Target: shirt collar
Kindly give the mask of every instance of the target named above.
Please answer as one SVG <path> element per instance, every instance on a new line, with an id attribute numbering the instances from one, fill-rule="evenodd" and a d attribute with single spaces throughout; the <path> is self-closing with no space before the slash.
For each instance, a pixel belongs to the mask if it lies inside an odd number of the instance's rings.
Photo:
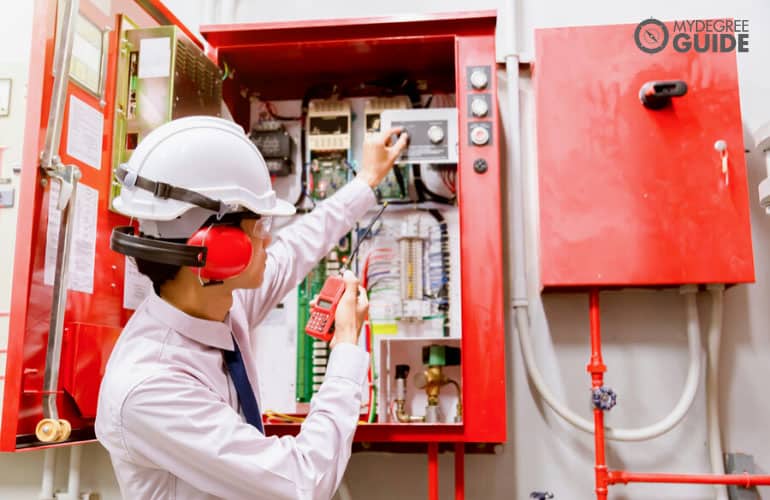
<path id="1" fill-rule="evenodd" d="M 209 346 L 230 351 L 234 350 L 232 331 L 229 325 L 229 313 L 224 322 L 220 322 L 193 317 L 180 310 L 157 295 L 153 291 L 148 298 L 146 307 L 149 314 L 169 328 L 194 341 Z"/>

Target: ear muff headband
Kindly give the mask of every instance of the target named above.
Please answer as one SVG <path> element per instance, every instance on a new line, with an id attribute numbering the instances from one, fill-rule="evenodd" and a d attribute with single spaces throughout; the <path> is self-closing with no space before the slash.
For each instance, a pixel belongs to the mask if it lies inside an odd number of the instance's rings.
<path id="1" fill-rule="evenodd" d="M 110 241 L 110 248 L 115 251 L 124 255 L 164 264 L 193 267 L 203 267 L 207 260 L 207 248 L 203 246 L 195 246 L 148 238 L 135 235 L 135 228 L 131 226 L 121 226 L 113 229 Z"/>
<path id="2" fill-rule="evenodd" d="M 135 230 L 133 226 L 116 227 L 112 233 L 110 243 L 111 249 L 124 255 L 164 264 L 199 268 L 199 276 L 204 279 L 217 281 L 235 277 L 249 266 L 252 254 L 252 246 L 250 238 L 240 228 L 227 225 L 215 225 L 201 228 L 192 235 L 186 244 L 158 240 L 135 235 Z"/>

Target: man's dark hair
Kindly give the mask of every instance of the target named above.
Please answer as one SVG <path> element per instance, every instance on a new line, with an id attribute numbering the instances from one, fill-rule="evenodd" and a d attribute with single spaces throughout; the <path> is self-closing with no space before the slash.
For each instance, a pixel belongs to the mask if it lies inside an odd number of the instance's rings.
<path id="1" fill-rule="evenodd" d="M 163 284 L 170 280 L 174 279 L 180 270 L 181 266 L 170 264 L 159 263 L 136 257 L 134 257 L 139 272 L 147 277 L 151 280 L 155 293 L 160 297 L 160 289 Z M 186 243 L 185 239 L 168 239 L 167 241 L 178 243 Z M 143 237 L 149 237 L 149 236 L 142 234 Z"/>

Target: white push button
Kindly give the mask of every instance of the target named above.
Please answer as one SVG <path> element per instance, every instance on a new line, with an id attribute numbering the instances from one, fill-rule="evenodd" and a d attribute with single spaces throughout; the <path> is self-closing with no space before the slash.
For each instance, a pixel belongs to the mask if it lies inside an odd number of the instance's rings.
<path id="1" fill-rule="evenodd" d="M 472 71 L 470 78 L 471 85 L 476 89 L 484 89 L 488 84 L 488 78 L 487 73 L 481 69 L 477 69 Z"/>
<path id="2" fill-rule="evenodd" d="M 489 106 L 485 98 L 479 97 L 474 97 L 471 102 L 471 111 L 474 116 L 478 117 L 482 117 L 486 116 L 489 110 Z"/>
<path id="3" fill-rule="evenodd" d="M 479 146 L 484 145 L 488 143 L 490 138 L 490 134 L 488 130 L 484 127 L 480 126 L 475 126 L 471 128 L 470 135 L 472 143 Z"/>

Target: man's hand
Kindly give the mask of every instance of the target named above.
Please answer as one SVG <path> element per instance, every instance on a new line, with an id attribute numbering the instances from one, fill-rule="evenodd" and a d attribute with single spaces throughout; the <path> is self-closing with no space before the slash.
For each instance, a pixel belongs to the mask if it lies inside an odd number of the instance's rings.
<path id="1" fill-rule="evenodd" d="M 382 181 L 393 166 L 396 159 L 406 147 L 408 138 L 407 133 L 401 133 L 399 138 L 395 143 L 391 144 L 391 137 L 396 134 L 402 131 L 403 127 L 394 127 L 386 131 L 381 132 L 364 141 L 363 147 L 362 164 L 358 177 L 365 181 L 368 185 L 374 188 Z"/>
<path id="2" fill-rule="evenodd" d="M 369 307 L 366 291 L 360 286 L 357 277 L 348 269 L 344 274 L 343 279 L 345 282 L 346 288 L 336 310 L 335 319 L 335 328 L 334 335 L 330 343 L 332 350 L 338 343 L 348 343 L 357 344 L 360 331 L 367 313 Z"/>

